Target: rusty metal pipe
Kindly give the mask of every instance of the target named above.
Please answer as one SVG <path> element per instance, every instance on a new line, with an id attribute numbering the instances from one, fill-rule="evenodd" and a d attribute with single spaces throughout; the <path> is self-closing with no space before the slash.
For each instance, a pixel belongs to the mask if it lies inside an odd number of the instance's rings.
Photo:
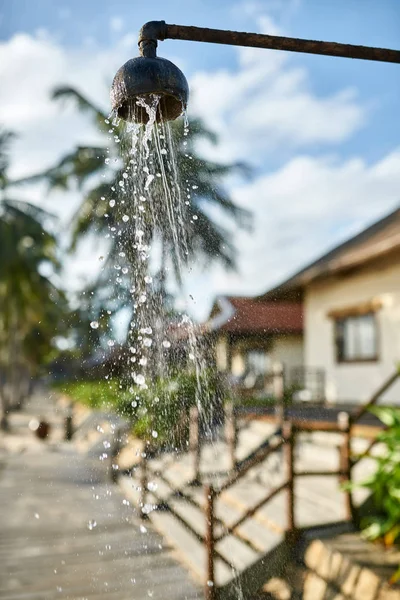
<path id="1" fill-rule="evenodd" d="M 231 45 L 253 47 L 294 52 L 368 60 L 383 62 L 400 63 L 400 51 L 397 50 L 339 43 L 252 33 L 171 24 L 167 24 L 163 21 L 151 21 L 142 27 L 139 37 L 139 45 L 142 51 L 143 45 L 150 43 L 157 44 L 157 40 L 174 39 Z"/>
<path id="2" fill-rule="evenodd" d="M 121 67 L 114 78 L 111 91 L 111 102 L 113 110 L 121 119 L 143 123 L 148 121 L 148 113 L 138 101 L 140 97 L 152 95 L 159 96 L 159 103 L 156 110 L 157 121 L 175 119 L 186 109 L 189 93 L 188 84 L 182 72 L 170 61 L 157 57 L 157 40 L 174 39 L 253 47 L 321 55 L 385 62 L 400 63 L 400 51 L 396 50 L 320 41 L 252 33 L 212 29 L 198 27 L 167 24 L 163 21 L 152 21 L 145 24 L 140 30 L 138 42 L 141 56 L 130 60 Z"/>

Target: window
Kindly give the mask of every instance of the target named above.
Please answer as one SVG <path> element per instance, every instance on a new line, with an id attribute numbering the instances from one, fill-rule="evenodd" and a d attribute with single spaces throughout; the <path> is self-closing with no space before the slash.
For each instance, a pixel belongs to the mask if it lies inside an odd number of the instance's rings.
<path id="1" fill-rule="evenodd" d="M 377 360 L 378 351 L 377 350 L 377 325 L 375 313 L 369 313 L 364 315 L 352 316 L 336 320 L 336 338 L 337 362 L 343 362 Z"/>
<path id="2" fill-rule="evenodd" d="M 247 352 L 247 370 L 251 373 L 257 375 L 261 374 L 263 375 L 267 372 L 269 364 L 268 357 L 265 351 L 259 350 L 252 350 Z"/>

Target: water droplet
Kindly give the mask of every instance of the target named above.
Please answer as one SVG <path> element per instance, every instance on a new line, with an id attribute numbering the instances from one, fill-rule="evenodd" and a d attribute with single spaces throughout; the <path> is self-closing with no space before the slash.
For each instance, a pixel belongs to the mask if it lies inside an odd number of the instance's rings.
<path id="1" fill-rule="evenodd" d="M 139 385 L 144 385 L 145 383 L 145 377 L 141 374 L 136 374 L 134 378 L 135 382 Z"/>
<path id="2" fill-rule="evenodd" d="M 99 325 L 100 324 L 96 321 L 92 321 L 90 324 L 90 327 L 93 329 L 98 329 Z"/>
<path id="3" fill-rule="evenodd" d="M 125 214 L 126 215 L 123 215 L 122 219 L 124 222 L 128 222 L 129 220 L 129 216 Z"/>
<path id="4" fill-rule="evenodd" d="M 113 347 L 115 345 L 115 341 L 111 340 L 110 339 L 107 343 L 109 347 Z"/>
<path id="5" fill-rule="evenodd" d="M 108 441 L 104 441 L 103 444 L 104 448 L 109 449 L 111 446 L 110 442 Z"/>
<path id="6" fill-rule="evenodd" d="M 115 199 L 111 199 L 109 202 L 109 206 L 112 207 L 114 207 L 116 203 Z"/>
<path id="7" fill-rule="evenodd" d="M 207 581 L 207 585 L 208 587 L 212 587 L 214 586 L 214 582 L 210 580 Z"/>
<path id="8" fill-rule="evenodd" d="M 145 276 L 144 279 L 145 283 L 149 284 L 152 283 L 153 280 L 151 276 Z"/>
<path id="9" fill-rule="evenodd" d="M 140 528 L 140 532 L 143 533 L 147 533 L 147 528 L 143 525 L 141 523 L 139 530 Z"/>
<path id="10" fill-rule="evenodd" d="M 170 348 L 171 346 L 171 342 L 167 340 L 164 340 L 162 343 L 163 347 L 166 348 Z"/>
<path id="11" fill-rule="evenodd" d="M 89 520 L 88 525 L 87 523 L 87 527 L 89 530 L 93 530 L 97 525 L 97 524 L 96 520 Z"/>
<path id="12" fill-rule="evenodd" d="M 155 506 L 151 504 L 147 503 L 142 507 L 142 513 L 148 515 L 155 509 Z"/>
<path id="13" fill-rule="evenodd" d="M 140 357 L 139 364 L 142 366 L 146 366 L 148 361 L 146 357 L 142 357 L 141 359 Z M 132 358 L 134 359 L 130 359 L 134 361 L 136 359 Z"/>
<path id="14" fill-rule="evenodd" d="M 35 519 L 39 519 L 40 517 L 41 516 L 37 513 L 34 514 Z"/>
<path id="15" fill-rule="evenodd" d="M 122 273 L 125 274 L 127 274 L 129 270 L 127 267 L 123 267 L 122 269 Z"/>
<path id="16" fill-rule="evenodd" d="M 105 158 L 105 164 L 108 164 L 106 165 L 110 164 L 110 158 Z"/>
<path id="17" fill-rule="evenodd" d="M 154 430 L 152 432 L 152 437 L 156 439 L 158 436 L 158 432 Z"/>
<path id="18" fill-rule="evenodd" d="M 144 346 L 147 347 L 151 347 L 152 343 L 152 339 L 150 338 L 144 338 L 143 343 Z"/>
<path id="19" fill-rule="evenodd" d="M 193 215 L 193 220 L 198 220 L 198 216 L 197 215 Z"/>

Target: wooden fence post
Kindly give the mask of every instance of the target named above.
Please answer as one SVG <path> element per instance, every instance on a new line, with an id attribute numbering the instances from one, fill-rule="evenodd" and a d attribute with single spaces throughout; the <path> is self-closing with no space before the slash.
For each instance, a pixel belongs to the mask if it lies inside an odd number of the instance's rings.
<path id="1" fill-rule="evenodd" d="M 215 493 L 212 485 L 205 485 L 206 507 L 206 529 L 205 544 L 207 556 L 207 566 L 205 586 L 204 592 L 205 600 L 215 600 L 216 598 L 215 578 L 214 567 L 214 507 Z"/>
<path id="2" fill-rule="evenodd" d="M 278 424 L 282 426 L 286 418 L 286 409 L 284 395 L 284 376 L 283 365 L 280 363 L 274 363 L 273 368 L 273 392 L 275 400 L 275 412 L 278 422 Z"/>
<path id="3" fill-rule="evenodd" d="M 143 451 L 140 463 L 140 498 L 139 502 L 140 514 L 140 518 L 144 520 L 148 518 L 148 515 L 143 510 L 146 504 L 147 492 L 148 479 L 147 466 L 147 455 L 145 451 Z"/>
<path id="4" fill-rule="evenodd" d="M 338 415 L 338 424 L 343 433 L 343 439 L 340 448 L 340 469 L 343 473 L 340 478 L 341 483 L 350 482 L 352 478 L 351 471 L 351 424 L 350 415 L 345 412 L 340 412 Z M 344 490 L 345 496 L 345 505 L 346 519 L 355 521 L 355 514 L 351 489 Z"/>
<path id="5" fill-rule="evenodd" d="M 236 416 L 233 403 L 230 402 L 225 405 L 225 434 L 226 442 L 228 447 L 230 460 L 230 466 L 231 470 L 235 470 L 237 465 L 236 459 L 237 433 L 237 427 Z"/>
<path id="6" fill-rule="evenodd" d="M 194 463 L 194 471 L 193 484 L 199 484 L 200 480 L 200 466 L 201 454 L 200 431 L 199 409 L 195 406 L 190 407 L 189 439 L 189 448 L 192 453 L 193 451 Z"/>
<path id="7" fill-rule="evenodd" d="M 65 440 L 67 441 L 71 441 L 73 437 L 73 403 L 69 401 L 67 408 L 67 413 L 65 419 Z"/>
<path id="8" fill-rule="evenodd" d="M 283 436 L 285 440 L 284 451 L 287 474 L 287 531 L 291 533 L 295 531 L 295 509 L 294 486 L 295 471 L 294 470 L 294 457 L 295 435 L 292 423 L 289 421 L 285 421 L 283 425 Z"/>
<path id="9" fill-rule="evenodd" d="M 110 479 L 112 483 L 117 483 L 119 474 L 118 469 L 117 459 L 120 451 L 121 443 L 120 444 L 121 430 L 117 428 L 113 433 L 113 437 L 110 452 Z"/>

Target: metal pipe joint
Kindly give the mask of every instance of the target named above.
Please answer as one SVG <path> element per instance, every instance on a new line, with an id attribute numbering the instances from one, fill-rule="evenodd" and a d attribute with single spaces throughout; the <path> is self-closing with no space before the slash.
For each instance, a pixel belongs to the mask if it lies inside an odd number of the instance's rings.
<path id="1" fill-rule="evenodd" d="M 167 27 L 165 21 L 150 21 L 143 25 L 139 33 L 138 43 L 141 55 L 145 57 L 152 58 L 156 57 L 156 49 L 158 44 L 157 40 L 163 41 L 166 36 Z"/>

